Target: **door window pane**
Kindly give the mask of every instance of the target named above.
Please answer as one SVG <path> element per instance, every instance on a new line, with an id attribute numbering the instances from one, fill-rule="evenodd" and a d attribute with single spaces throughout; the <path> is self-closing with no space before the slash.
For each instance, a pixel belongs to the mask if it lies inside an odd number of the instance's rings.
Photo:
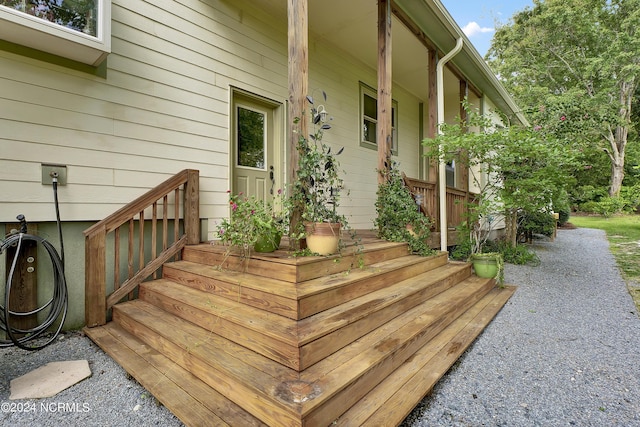
<path id="1" fill-rule="evenodd" d="M 237 107 L 237 165 L 261 169 L 265 169 L 265 142 L 266 140 L 265 117 L 264 113 L 241 107 Z"/>

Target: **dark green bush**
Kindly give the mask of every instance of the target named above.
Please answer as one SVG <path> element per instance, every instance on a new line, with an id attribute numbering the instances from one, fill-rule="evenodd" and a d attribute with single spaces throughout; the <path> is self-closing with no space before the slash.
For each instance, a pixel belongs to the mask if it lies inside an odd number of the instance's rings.
<path id="1" fill-rule="evenodd" d="M 520 213 L 518 223 L 518 235 L 519 241 L 523 241 L 535 234 L 541 234 L 547 236 L 552 236 L 555 230 L 555 219 L 551 213 L 542 211 L 538 211 L 536 212 L 524 212 Z"/>
<path id="2" fill-rule="evenodd" d="M 605 197 L 598 201 L 592 201 L 584 203 L 580 206 L 580 211 L 587 213 L 593 213 L 605 216 L 606 217 L 628 210 L 625 198 L 619 196 L 617 197 Z"/>
<path id="3" fill-rule="evenodd" d="M 421 255 L 431 255 L 433 251 L 428 244 L 428 238 L 430 234 L 430 223 L 428 218 L 421 213 L 409 189 L 405 186 L 401 175 L 395 163 L 393 163 L 391 168 L 385 172 L 387 180 L 378 187 L 376 205 L 376 216 L 374 224 L 378 231 L 378 236 L 383 239 L 396 242 L 407 242 L 411 251 Z M 408 224 L 413 230 L 407 229 Z"/>
<path id="4" fill-rule="evenodd" d="M 536 254 L 529 249 L 527 245 L 518 244 L 517 246 L 513 247 L 509 245 L 505 242 L 500 240 L 492 241 L 487 246 L 487 251 L 498 252 L 502 254 L 505 263 L 520 265 L 531 265 L 536 266 L 540 264 L 540 260 Z"/>

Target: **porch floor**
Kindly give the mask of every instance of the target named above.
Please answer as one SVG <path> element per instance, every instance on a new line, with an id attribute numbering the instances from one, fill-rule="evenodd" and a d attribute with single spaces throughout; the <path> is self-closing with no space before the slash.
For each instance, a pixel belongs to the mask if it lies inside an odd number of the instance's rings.
<path id="1" fill-rule="evenodd" d="M 405 245 L 377 240 L 373 234 L 361 233 L 361 251 L 350 245 L 340 257 L 291 257 L 284 249 L 271 254 L 256 254 L 246 261 L 236 254 L 226 255 L 223 247 L 206 244 L 185 247 L 181 261 L 165 264 L 162 279 L 142 283 L 138 299 L 114 306 L 113 321 L 104 326 L 85 329 L 86 334 L 188 426 L 218 425 L 253 426 L 399 425 L 488 324 L 515 291 L 514 286 L 498 287 L 493 280 L 474 277 L 468 264 L 448 261 L 445 252 L 424 258 L 409 254 Z"/>

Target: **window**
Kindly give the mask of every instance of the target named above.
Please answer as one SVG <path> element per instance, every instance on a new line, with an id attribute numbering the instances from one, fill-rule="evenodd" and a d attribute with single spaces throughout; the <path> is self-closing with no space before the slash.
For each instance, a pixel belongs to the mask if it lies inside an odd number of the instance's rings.
<path id="1" fill-rule="evenodd" d="M 237 106 L 237 166 L 249 167 L 264 170 L 266 164 L 265 160 L 266 152 L 265 148 L 266 144 L 266 131 L 265 114 L 242 106 Z"/>
<path id="2" fill-rule="evenodd" d="M 446 180 L 446 186 L 454 188 L 456 187 L 456 167 L 455 160 L 451 160 L 450 162 L 447 162 L 445 168 L 446 168 L 445 172 Z"/>
<path id="3" fill-rule="evenodd" d="M 111 0 L 0 0 L 0 39 L 87 64 L 98 65 L 110 51 L 110 14 Z"/>
<path id="4" fill-rule="evenodd" d="M 361 134 L 360 138 L 361 142 L 361 146 L 373 149 L 377 149 L 377 94 L 374 89 L 361 83 L 360 90 Z M 397 135 L 398 117 L 398 102 L 392 99 L 392 143 L 391 150 L 394 155 L 398 155 L 398 139 Z"/>

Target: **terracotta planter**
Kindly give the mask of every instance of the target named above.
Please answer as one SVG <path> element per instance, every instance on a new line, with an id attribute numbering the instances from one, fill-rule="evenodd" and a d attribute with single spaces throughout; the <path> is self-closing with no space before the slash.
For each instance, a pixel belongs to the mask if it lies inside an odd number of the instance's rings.
<path id="1" fill-rule="evenodd" d="M 341 232 L 341 223 L 305 223 L 306 244 L 309 250 L 320 255 L 330 255 L 336 253 L 338 250 Z"/>

